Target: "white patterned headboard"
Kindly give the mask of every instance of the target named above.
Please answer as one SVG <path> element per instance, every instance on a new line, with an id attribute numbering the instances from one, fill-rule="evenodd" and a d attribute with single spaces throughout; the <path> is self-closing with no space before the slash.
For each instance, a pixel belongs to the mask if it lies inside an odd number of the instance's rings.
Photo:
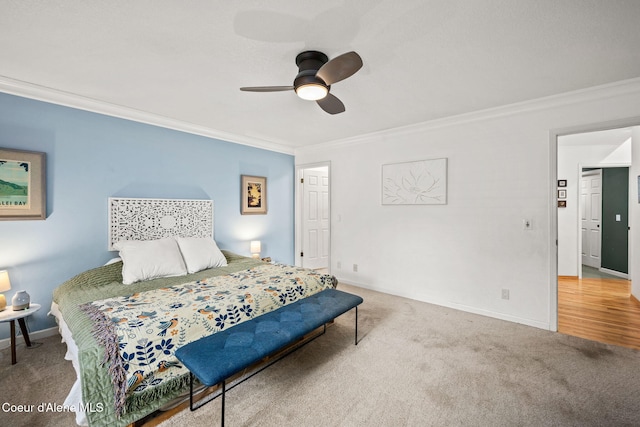
<path id="1" fill-rule="evenodd" d="M 213 237 L 213 200 L 165 199 L 138 198 L 109 198 L 109 250 L 114 250 L 113 245 L 121 240 L 134 240 L 138 241 L 153 240 L 171 236 L 188 237 Z"/>

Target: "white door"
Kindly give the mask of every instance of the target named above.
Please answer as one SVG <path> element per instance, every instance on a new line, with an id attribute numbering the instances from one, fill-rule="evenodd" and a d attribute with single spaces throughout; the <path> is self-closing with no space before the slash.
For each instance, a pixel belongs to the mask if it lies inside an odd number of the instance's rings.
<path id="1" fill-rule="evenodd" d="M 302 266 L 310 269 L 328 268 L 329 252 L 329 184 L 328 167 L 317 167 L 319 168 L 304 169 L 303 173 L 302 192 L 303 207 L 302 212 L 303 217 L 302 226 Z"/>
<path id="2" fill-rule="evenodd" d="M 601 225 L 602 200 L 602 169 L 583 172 L 580 184 L 581 204 L 582 255 L 582 264 L 599 269 L 601 266 Z"/>

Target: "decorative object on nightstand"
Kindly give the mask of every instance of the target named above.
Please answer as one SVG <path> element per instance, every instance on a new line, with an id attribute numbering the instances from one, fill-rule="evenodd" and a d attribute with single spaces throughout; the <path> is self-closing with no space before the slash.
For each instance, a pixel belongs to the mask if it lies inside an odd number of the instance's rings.
<path id="1" fill-rule="evenodd" d="M 38 346 L 42 343 L 31 343 L 25 321 L 25 318 L 37 312 L 42 306 L 34 303 L 27 309 L 15 311 L 11 310 L 7 310 L 0 312 L 0 322 L 10 322 L 11 338 L 11 348 L 12 364 L 17 364 L 16 351 L 16 345 L 15 322 L 17 320 L 19 324 L 25 343 L 28 348 L 33 348 Z"/>
<path id="2" fill-rule="evenodd" d="M 5 292 L 11 289 L 11 285 L 8 272 L 9 271 L 3 270 L 0 273 L 0 311 L 5 310 L 6 306 L 6 299 L 3 293 L 1 292 Z"/>
<path id="3" fill-rule="evenodd" d="M 12 299 L 12 310 L 16 311 L 28 309 L 30 304 L 30 295 L 26 291 L 23 290 L 16 292 Z"/>
<path id="4" fill-rule="evenodd" d="M 261 242 L 258 240 L 254 240 L 256 241 L 251 241 L 250 247 L 250 251 L 252 255 L 252 257 L 257 259 L 260 258 L 261 246 Z"/>

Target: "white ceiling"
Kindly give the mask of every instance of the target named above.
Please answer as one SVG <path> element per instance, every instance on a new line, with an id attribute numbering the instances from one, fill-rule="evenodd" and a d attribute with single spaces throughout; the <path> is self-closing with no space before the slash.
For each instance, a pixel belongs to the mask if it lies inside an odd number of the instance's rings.
<path id="1" fill-rule="evenodd" d="M 220 135 L 226 139 L 291 150 L 302 146 L 346 139 L 355 136 L 615 82 L 640 77 L 640 0 L 340 0 L 308 1 L 117 0 L 105 1 L 69 0 L 0 0 L 0 91 L 49 93 L 124 109 L 141 116 L 162 117 Z M 299 100 L 293 92 L 258 93 L 240 92 L 240 86 L 291 85 L 297 71 L 294 59 L 299 52 L 310 49 L 323 51 L 331 58 L 353 49 L 360 53 L 365 66 L 351 78 L 333 85 L 330 91 L 344 102 L 347 112 L 332 117 L 312 102 Z"/>

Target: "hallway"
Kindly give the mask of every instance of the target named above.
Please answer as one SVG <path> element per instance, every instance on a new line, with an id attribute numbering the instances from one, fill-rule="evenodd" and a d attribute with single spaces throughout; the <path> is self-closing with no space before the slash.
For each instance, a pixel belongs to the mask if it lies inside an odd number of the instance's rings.
<path id="1" fill-rule="evenodd" d="M 598 275 L 585 273 L 583 279 L 578 279 L 574 277 L 560 276 L 558 280 L 558 332 L 610 344 L 623 346 L 640 350 L 640 302 L 631 296 L 630 292 L 631 282 L 624 279 L 604 277 L 585 277 Z"/>

